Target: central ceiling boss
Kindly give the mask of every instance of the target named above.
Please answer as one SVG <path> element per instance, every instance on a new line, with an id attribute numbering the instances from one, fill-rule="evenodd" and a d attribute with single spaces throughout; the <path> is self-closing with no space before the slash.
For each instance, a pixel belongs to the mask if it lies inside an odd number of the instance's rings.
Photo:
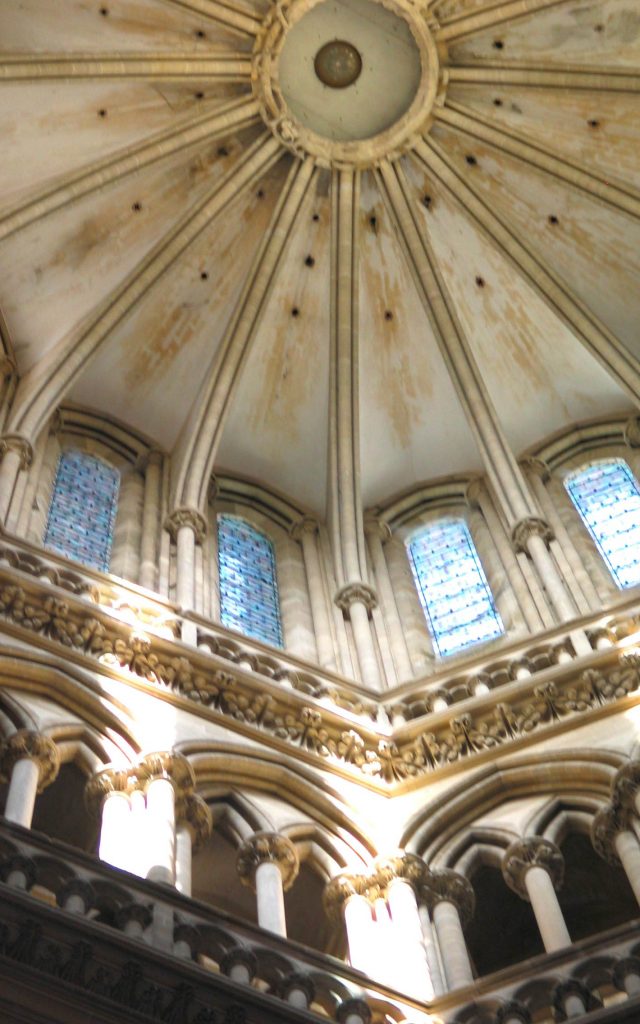
<path id="1" fill-rule="evenodd" d="M 253 83 L 265 122 L 285 145 L 300 156 L 310 155 L 323 165 L 344 164 L 362 167 L 402 154 L 427 127 L 440 82 L 438 52 L 423 13 L 409 0 L 287 0 L 272 6 L 254 48 Z"/>

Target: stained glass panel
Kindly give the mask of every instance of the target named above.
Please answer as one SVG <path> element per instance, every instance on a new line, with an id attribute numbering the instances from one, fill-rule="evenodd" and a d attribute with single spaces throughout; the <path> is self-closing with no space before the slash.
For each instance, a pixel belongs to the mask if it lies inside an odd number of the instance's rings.
<path id="1" fill-rule="evenodd" d="M 44 540 L 45 547 L 78 562 L 105 572 L 109 570 L 110 557 L 117 506 L 120 478 L 118 471 L 98 458 L 74 450 L 63 453 L 59 460 Z"/>
<path id="2" fill-rule="evenodd" d="M 221 623 L 225 626 L 239 631 L 248 636 L 278 647 L 283 646 L 275 563 L 273 546 L 269 539 L 241 518 L 224 515 L 218 517 L 218 542 L 220 585 Z"/>
<path id="3" fill-rule="evenodd" d="M 419 597 L 428 622 L 437 652 L 442 656 L 449 655 L 469 646 L 499 636 L 504 630 L 495 606 L 481 565 L 465 522 L 460 519 L 443 519 L 427 527 L 411 540 L 408 546 L 409 556 Z"/>
<path id="4" fill-rule="evenodd" d="M 640 584 L 640 489 L 628 465 L 623 460 L 612 460 L 594 464 L 569 476 L 564 483 L 569 494 L 619 587 L 624 588 Z"/>

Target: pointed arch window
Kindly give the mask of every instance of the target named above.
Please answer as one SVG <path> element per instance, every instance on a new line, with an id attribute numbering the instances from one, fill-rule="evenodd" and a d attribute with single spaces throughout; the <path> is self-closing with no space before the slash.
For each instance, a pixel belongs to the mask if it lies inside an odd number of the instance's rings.
<path id="1" fill-rule="evenodd" d="M 63 453 L 59 459 L 44 539 L 44 546 L 68 558 L 107 573 L 109 568 L 120 482 L 120 472 L 99 458 L 74 449 Z"/>
<path id="2" fill-rule="evenodd" d="M 640 487 L 629 467 L 622 459 L 594 463 L 566 477 L 565 486 L 572 500 L 618 586 L 624 588 L 640 584 Z"/>
<path id="3" fill-rule="evenodd" d="M 250 637 L 278 647 L 283 647 L 283 642 L 274 551 L 272 541 L 240 517 L 221 514 L 218 518 L 218 547 L 221 617 L 222 625 L 237 630 Z"/>
<path id="4" fill-rule="evenodd" d="M 463 519 L 446 518 L 427 526 L 408 542 L 409 557 L 418 593 L 433 639 L 437 653 L 441 656 L 450 655 L 467 647 L 500 636 L 504 631 L 484 573 L 467 526 Z"/>

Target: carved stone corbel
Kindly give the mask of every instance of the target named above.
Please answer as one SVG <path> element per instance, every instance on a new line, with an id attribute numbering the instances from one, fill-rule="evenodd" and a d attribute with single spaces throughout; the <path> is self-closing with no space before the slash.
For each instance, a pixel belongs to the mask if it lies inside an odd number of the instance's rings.
<path id="1" fill-rule="evenodd" d="M 0 458 L 4 458 L 7 453 L 11 451 L 19 455 L 20 459 L 20 470 L 27 470 L 33 461 L 33 449 L 32 445 L 28 439 L 17 434 L 5 434 L 0 439 Z"/>
<path id="2" fill-rule="evenodd" d="M 352 582 L 347 584 L 338 590 L 334 597 L 334 602 L 340 609 L 348 614 L 352 604 L 358 602 L 364 605 L 369 614 L 378 605 L 377 596 L 375 590 L 367 584 L 360 582 Z"/>

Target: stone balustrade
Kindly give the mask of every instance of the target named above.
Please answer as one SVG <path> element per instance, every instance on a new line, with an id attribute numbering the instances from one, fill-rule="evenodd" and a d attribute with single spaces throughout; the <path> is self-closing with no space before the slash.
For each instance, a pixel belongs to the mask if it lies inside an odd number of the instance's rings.
<path id="1" fill-rule="evenodd" d="M 108 867 L 93 858 L 4 821 L 0 825 L 0 974 L 28 967 L 45 980 L 47 974 L 64 979 L 79 998 L 125 1004 L 150 1019 L 185 1024 L 215 1024 L 236 1008 L 238 1020 L 281 1021 L 307 1010 L 339 1022 L 358 1015 L 361 1023 L 401 1020 L 416 1024 L 516 1024 L 533 1020 L 541 1024 L 570 1019 L 590 1021 L 637 1020 L 640 1009 L 640 942 L 637 920 L 461 986 L 426 1002 L 406 996 L 333 959 L 184 897 L 162 885 Z"/>

